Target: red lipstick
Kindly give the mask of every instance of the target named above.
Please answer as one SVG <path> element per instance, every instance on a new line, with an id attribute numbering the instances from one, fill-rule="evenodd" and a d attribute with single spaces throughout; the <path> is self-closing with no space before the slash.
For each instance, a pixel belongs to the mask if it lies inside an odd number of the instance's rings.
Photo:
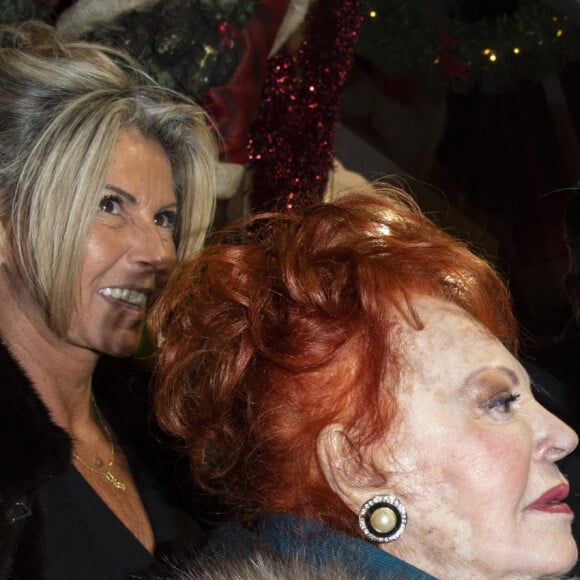
<path id="1" fill-rule="evenodd" d="M 527 510 L 533 510 L 551 513 L 573 514 L 572 510 L 567 504 L 562 502 L 568 497 L 569 491 L 569 485 L 562 483 L 549 490 L 543 494 L 536 500 L 526 507 Z"/>

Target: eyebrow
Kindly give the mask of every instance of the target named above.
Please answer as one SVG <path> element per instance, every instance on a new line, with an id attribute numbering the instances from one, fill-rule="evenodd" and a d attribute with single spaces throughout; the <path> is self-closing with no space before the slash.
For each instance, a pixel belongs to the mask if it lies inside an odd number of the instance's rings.
<path id="1" fill-rule="evenodd" d="M 498 372 L 507 376 L 516 386 L 520 386 L 520 380 L 517 374 L 511 369 L 502 365 L 494 367 L 482 367 L 476 370 L 469 374 L 463 382 L 463 387 L 468 387 L 473 380 L 477 378 L 481 374 L 488 372 Z"/>
<path id="2" fill-rule="evenodd" d="M 123 189 L 114 185 L 110 184 L 106 184 L 105 189 L 112 191 L 122 196 L 128 201 L 133 204 L 137 204 L 137 198 L 131 194 Z"/>
<path id="3" fill-rule="evenodd" d="M 137 205 L 138 202 L 136 197 L 130 193 L 123 189 L 117 186 L 110 184 L 106 184 L 104 189 L 112 191 L 125 198 L 130 204 Z M 164 211 L 168 209 L 177 208 L 178 206 L 177 201 L 164 205 L 158 211 Z"/>

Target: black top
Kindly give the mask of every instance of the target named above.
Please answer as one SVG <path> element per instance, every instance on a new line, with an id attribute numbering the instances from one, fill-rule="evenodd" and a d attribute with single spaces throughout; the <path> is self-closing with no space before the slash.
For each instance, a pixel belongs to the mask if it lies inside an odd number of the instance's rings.
<path id="1" fill-rule="evenodd" d="M 83 580 L 127 577 L 130 571 L 139 569 L 152 558 L 115 517 L 71 465 L 72 442 L 70 436 L 54 423 L 30 380 L 0 340 L 0 580 Z M 148 419 L 150 412 L 148 388 L 150 369 L 140 361 L 102 357 L 92 378 L 96 399 L 126 454 L 134 478 L 153 528 L 157 553 L 164 552 L 165 539 L 181 537 L 188 543 L 203 539 L 204 534 L 193 518 L 206 509 L 204 498 L 196 499 L 187 479 L 186 463 L 177 461 L 166 445 L 167 441 Z"/>
<path id="2" fill-rule="evenodd" d="M 44 484 L 40 491 L 40 503 L 45 512 L 46 540 L 46 575 L 51 580 L 117 580 L 139 576 L 140 572 L 153 563 L 154 558 L 114 514 L 81 475 L 70 463 L 65 471 Z M 120 428 L 113 427 L 129 463 L 135 483 L 150 521 L 154 536 L 157 555 L 170 550 L 173 544 L 179 542 L 193 542 L 200 536 L 199 526 L 185 513 L 176 507 L 161 487 L 131 442 L 131 437 Z"/>

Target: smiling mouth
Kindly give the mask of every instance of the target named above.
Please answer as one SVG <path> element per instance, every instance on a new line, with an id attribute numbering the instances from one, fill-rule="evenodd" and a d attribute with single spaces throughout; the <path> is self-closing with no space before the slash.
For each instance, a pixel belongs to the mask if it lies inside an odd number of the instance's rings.
<path id="1" fill-rule="evenodd" d="M 109 298 L 119 302 L 124 306 L 133 310 L 140 310 L 144 308 L 147 302 L 147 294 L 137 290 L 124 288 L 108 287 L 106 288 L 98 289 L 98 293 L 107 298 Z"/>

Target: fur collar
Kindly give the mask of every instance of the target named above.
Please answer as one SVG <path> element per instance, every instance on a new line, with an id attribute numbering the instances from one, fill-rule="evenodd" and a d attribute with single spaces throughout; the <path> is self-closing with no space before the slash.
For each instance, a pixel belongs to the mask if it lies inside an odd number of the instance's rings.
<path id="1" fill-rule="evenodd" d="M 0 393 L 0 462 L 3 474 L 2 487 L 16 489 L 29 492 L 39 487 L 43 481 L 64 470 L 70 459 L 72 445 L 71 440 L 65 431 L 53 423 L 45 406 L 34 389 L 30 380 L 13 358 L 4 344 L 0 344 L 0 371 L 2 378 Z"/>
<path id="2" fill-rule="evenodd" d="M 39 488 L 44 481 L 65 470 L 71 458 L 72 444 L 70 436 L 52 421 L 48 410 L 34 389 L 31 381 L 12 356 L 5 345 L 0 343 L 0 371 L 1 375 L 0 396 L 0 462 L 3 475 L 0 489 L 14 489 L 28 493 Z M 103 356 L 93 374 L 93 383 L 97 398 L 114 421 L 121 424 L 137 439 L 147 439 L 147 409 L 149 369 L 133 359 L 119 359 Z"/>

